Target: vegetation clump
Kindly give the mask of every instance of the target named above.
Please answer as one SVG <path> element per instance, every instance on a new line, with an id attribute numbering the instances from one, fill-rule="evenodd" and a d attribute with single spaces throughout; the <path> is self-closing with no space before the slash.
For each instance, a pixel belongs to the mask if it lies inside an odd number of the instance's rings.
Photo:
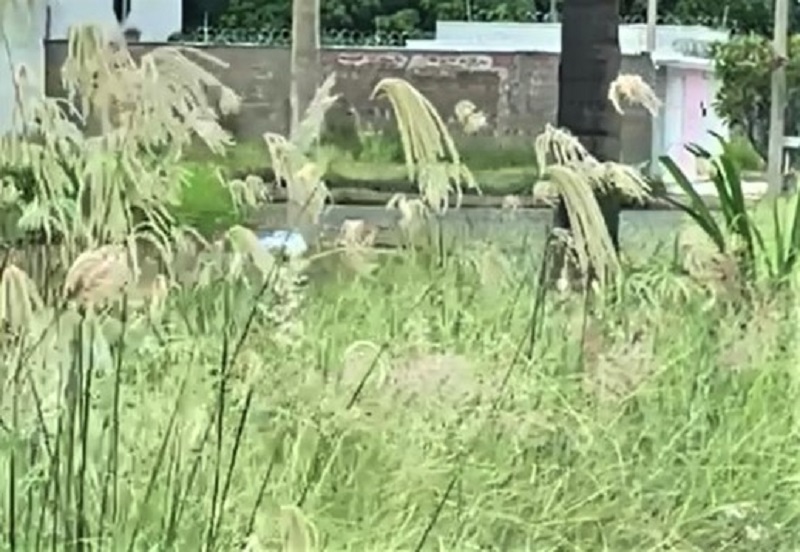
<path id="1" fill-rule="evenodd" d="M 236 223 L 210 238 L 174 218 L 169 210 L 182 188 L 184 150 L 194 137 L 224 149 L 229 140 L 214 118 L 221 107 L 203 97 L 213 82 L 178 49 L 136 62 L 90 27 L 72 33 L 65 77 L 75 84 L 76 102 L 66 107 L 50 100 L 24 105 L 18 114 L 32 131 L 4 138 L 5 159 L 33 180 L 26 197 L 13 177 L 6 181 L 14 229 L 40 230 L 46 242 L 23 249 L 6 247 L 0 280 L 0 456 L 2 464 L 0 517 L 8 550 L 66 549 L 253 550 L 466 550 L 496 547 L 503 550 L 791 548 L 796 542 L 798 454 L 796 342 L 798 224 L 796 197 L 765 218 L 740 201 L 741 183 L 725 155 L 712 158 L 719 187 L 729 201 L 720 223 L 691 192 L 685 210 L 721 253 L 736 260 L 749 290 L 735 302 L 723 300 L 726 289 L 675 270 L 676 257 L 655 254 L 655 245 L 633 235 L 647 263 L 638 267 L 609 251 L 595 219 L 594 189 L 614 185 L 623 193 L 646 194 L 646 182 L 631 170 L 594 161 L 564 132 L 548 128 L 536 147 L 575 221 L 573 247 L 585 266 L 604 267 L 612 274 L 581 294 L 553 295 L 542 273 L 549 242 L 523 235 L 402 249 L 378 256 L 372 247 L 373 229 L 355 219 L 343 225 L 337 244 L 348 270 L 314 274 L 327 252 L 288 262 L 265 251 L 254 232 Z M 406 137 L 409 175 L 420 194 L 393 199 L 405 233 L 425 230 L 470 180 L 437 115 L 408 84 L 390 80 L 377 87 L 394 102 Z M 318 92 L 300 132 L 291 139 L 267 134 L 264 150 L 291 190 L 290 221 L 311 232 L 326 204 L 325 149 L 318 146 L 320 122 L 334 99 L 332 76 Z M 263 203 L 263 181 L 221 179 L 235 206 Z M 83 71 L 97 73 L 99 93 Z"/>

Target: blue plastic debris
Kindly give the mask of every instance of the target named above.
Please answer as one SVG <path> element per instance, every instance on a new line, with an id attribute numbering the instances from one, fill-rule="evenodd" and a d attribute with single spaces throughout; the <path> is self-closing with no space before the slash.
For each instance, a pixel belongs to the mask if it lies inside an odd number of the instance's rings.
<path id="1" fill-rule="evenodd" d="M 299 232 L 292 230 L 276 230 L 262 233 L 259 237 L 259 241 L 267 250 L 281 252 L 290 257 L 297 257 L 305 254 L 308 250 L 308 244 Z"/>

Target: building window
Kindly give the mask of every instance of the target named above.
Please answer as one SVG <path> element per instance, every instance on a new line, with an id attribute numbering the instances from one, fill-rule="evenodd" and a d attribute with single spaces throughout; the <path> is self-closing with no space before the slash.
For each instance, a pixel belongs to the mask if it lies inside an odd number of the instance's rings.
<path id="1" fill-rule="evenodd" d="M 113 6 L 116 17 L 119 23 L 121 24 L 125 22 L 130 13 L 132 0 L 113 0 Z"/>

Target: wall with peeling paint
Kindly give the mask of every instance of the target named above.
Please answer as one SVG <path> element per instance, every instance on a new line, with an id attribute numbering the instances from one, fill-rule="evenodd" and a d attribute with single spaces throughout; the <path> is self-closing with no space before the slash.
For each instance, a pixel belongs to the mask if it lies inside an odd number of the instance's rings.
<path id="1" fill-rule="evenodd" d="M 455 103 L 467 98 L 486 114 L 489 125 L 483 133 L 529 143 L 545 124 L 555 122 L 558 87 L 558 56 L 551 53 L 455 53 L 390 49 L 336 49 L 325 49 L 322 58 L 326 71 L 337 73 L 337 92 L 342 95 L 341 113 L 346 115 L 350 108 L 355 108 L 362 122 L 378 128 L 391 122 L 391 112 L 387 101 L 370 101 L 372 88 L 381 78 L 398 77 L 406 79 L 427 96 L 445 118 L 451 118 Z M 228 69 L 214 70 L 222 80 L 241 94 L 244 100 L 242 112 L 229 123 L 239 140 L 258 139 L 266 131 L 287 132 L 289 123 L 289 50 L 252 46 L 216 46 L 206 48 L 207 52 L 227 62 Z M 623 127 L 623 154 L 625 162 L 636 163 L 648 160 L 651 152 L 651 120 L 644 110 L 632 107 L 626 114 Z M 47 44 L 46 53 L 47 70 L 46 89 L 50 95 L 62 95 L 59 71 L 66 54 L 65 42 L 54 41 Z M 623 59 L 623 71 L 640 74 L 650 83 L 657 85 L 651 62 L 645 56 L 628 56 Z M 153 48 L 152 44 L 133 45 L 134 54 Z"/>

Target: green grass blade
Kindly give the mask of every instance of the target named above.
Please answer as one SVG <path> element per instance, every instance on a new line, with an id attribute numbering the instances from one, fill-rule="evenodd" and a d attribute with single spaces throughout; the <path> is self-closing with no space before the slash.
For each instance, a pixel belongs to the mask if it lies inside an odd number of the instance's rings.
<path id="1" fill-rule="evenodd" d="M 789 241 L 784 264 L 784 270 L 787 275 L 793 270 L 798 258 L 798 252 L 800 249 L 800 197 L 795 196 L 795 202 L 789 234 Z"/>
<path id="2" fill-rule="evenodd" d="M 772 217 L 776 251 L 773 258 L 775 266 L 775 272 L 778 274 L 784 274 L 787 267 L 786 262 L 788 259 L 785 248 L 783 227 L 780 215 L 779 204 L 777 199 L 772 199 Z M 769 253 L 764 245 L 759 244 L 767 257 L 769 257 Z M 774 273 L 769 276 L 774 277 Z"/>
<path id="3" fill-rule="evenodd" d="M 740 172 L 728 155 L 723 154 L 718 159 L 719 170 L 715 176 L 728 191 L 729 195 L 729 206 L 731 217 L 728 222 L 731 228 L 744 242 L 746 250 L 746 262 L 749 266 L 749 270 L 755 267 L 755 250 L 752 219 L 749 215 L 743 192 L 743 184 Z"/>
<path id="4" fill-rule="evenodd" d="M 688 197 L 690 204 L 686 205 L 679 202 L 672 203 L 679 207 L 694 220 L 709 237 L 720 251 L 724 252 L 726 249 L 724 234 L 709 208 L 680 168 L 669 156 L 663 156 L 659 159 L 672 176 L 677 184 Z"/>
<path id="5" fill-rule="evenodd" d="M 693 143 L 686 146 L 686 150 L 696 157 L 703 159 L 712 163 L 716 170 L 712 173 L 711 180 L 714 185 L 720 204 L 721 210 L 727 225 L 730 226 L 736 216 L 735 202 L 729 185 L 725 178 L 724 169 L 721 165 L 720 160 L 713 155 L 708 150 L 697 144 Z"/>
<path id="6" fill-rule="evenodd" d="M 763 257 L 767 267 L 768 275 L 771 279 L 775 277 L 778 269 L 774 260 L 768 253 L 768 250 L 761 231 L 757 225 L 751 223 L 751 231 L 753 239 L 759 250 L 764 253 Z M 753 268 L 755 272 L 755 251 L 754 249 Z M 752 276 L 758 276 L 754 271 Z"/>

